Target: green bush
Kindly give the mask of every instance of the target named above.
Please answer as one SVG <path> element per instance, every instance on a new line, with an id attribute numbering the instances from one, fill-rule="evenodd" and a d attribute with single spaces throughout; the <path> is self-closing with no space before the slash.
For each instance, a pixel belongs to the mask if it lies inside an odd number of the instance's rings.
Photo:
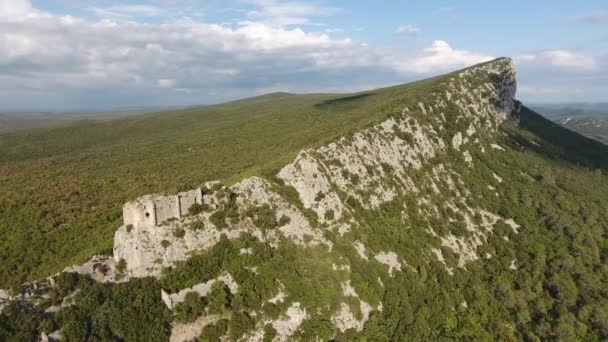
<path id="1" fill-rule="evenodd" d="M 251 207 L 247 210 L 246 215 L 251 218 L 253 223 L 258 227 L 264 229 L 271 229 L 277 227 L 278 223 L 276 219 L 276 211 L 268 204 L 263 204 L 265 205 Z"/>
<path id="2" fill-rule="evenodd" d="M 325 198 L 325 194 L 323 192 L 319 191 L 316 195 L 315 197 L 315 201 L 318 202 Z"/>
<path id="3" fill-rule="evenodd" d="M 176 305 L 173 310 L 174 312 L 174 318 L 176 322 L 183 323 L 189 323 L 194 321 L 204 313 L 208 302 L 206 297 L 201 297 L 198 293 L 194 292 L 188 292 L 185 297 L 183 302 Z"/>
<path id="4" fill-rule="evenodd" d="M 220 229 L 220 230 L 228 227 L 228 225 L 226 222 L 226 212 L 223 210 L 218 210 L 212 214 L 209 219 L 209 220 L 216 228 Z"/>
<path id="5" fill-rule="evenodd" d="M 171 242 L 167 240 L 162 240 L 161 242 L 161 246 L 166 249 L 167 248 L 171 245 Z"/>
<path id="6" fill-rule="evenodd" d="M 204 222 L 200 220 L 196 220 L 192 222 L 189 227 L 193 230 L 199 230 L 204 229 Z"/>
<path id="7" fill-rule="evenodd" d="M 193 215 L 192 216 L 200 214 L 203 210 L 203 206 L 202 205 L 198 203 L 195 203 L 191 205 L 188 210 L 189 215 Z"/>
<path id="8" fill-rule="evenodd" d="M 173 236 L 177 238 L 183 238 L 185 235 L 185 230 L 181 228 L 176 228 L 173 232 Z"/>
<path id="9" fill-rule="evenodd" d="M 278 226 L 281 227 L 286 225 L 290 223 L 291 222 L 291 218 L 290 217 L 286 215 L 282 215 L 280 219 L 279 218 Z"/>
<path id="10" fill-rule="evenodd" d="M 116 263 L 115 268 L 117 272 L 117 273 L 122 274 L 127 268 L 127 264 L 125 259 L 123 258 L 122 258 Z"/>
<path id="11" fill-rule="evenodd" d="M 209 313 L 214 314 L 224 314 L 230 311 L 231 300 L 232 296 L 228 287 L 224 283 L 220 282 L 214 282 L 207 296 L 208 302 Z"/>
<path id="12" fill-rule="evenodd" d="M 227 334 L 229 327 L 229 320 L 222 319 L 214 324 L 206 326 L 203 330 L 199 338 L 200 342 L 213 342 L 220 341 L 223 336 Z"/>

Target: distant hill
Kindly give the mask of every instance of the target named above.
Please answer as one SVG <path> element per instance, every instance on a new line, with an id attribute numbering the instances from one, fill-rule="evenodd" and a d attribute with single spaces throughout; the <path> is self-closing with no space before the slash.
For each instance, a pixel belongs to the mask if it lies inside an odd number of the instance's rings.
<path id="1" fill-rule="evenodd" d="M 557 119 L 558 122 L 565 127 L 572 130 L 598 140 L 608 145 L 608 114 L 602 117 L 589 117 L 585 116 L 575 117 L 568 117 Z"/>
<path id="2" fill-rule="evenodd" d="M 608 116 L 608 103 L 542 103 L 540 104 L 529 104 L 530 108 L 543 115 L 551 119 L 566 117 L 588 116 L 593 117 L 599 117 Z"/>
<path id="3" fill-rule="evenodd" d="M 569 129 L 602 142 L 608 145 L 608 104 L 599 103 L 593 104 L 588 104 L 575 103 L 571 104 L 535 105 L 532 108 L 546 117 L 556 122 Z"/>
<path id="4" fill-rule="evenodd" d="M 50 128 L 88 121 L 104 121 L 123 118 L 142 114 L 168 110 L 171 108 L 141 108 L 139 109 L 129 109 L 92 112 L 93 111 L 55 112 L 30 112 L 26 111 L 12 112 L 0 112 L 0 133 L 4 133 L 35 128 Z"/>

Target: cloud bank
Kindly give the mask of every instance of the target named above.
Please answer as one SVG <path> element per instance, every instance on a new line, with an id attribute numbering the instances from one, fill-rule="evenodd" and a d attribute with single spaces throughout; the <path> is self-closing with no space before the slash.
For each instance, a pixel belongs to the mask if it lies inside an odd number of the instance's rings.
<path id="1" fill-rule="evenodd" d="M 67 109 L 200 104 L 222 101 L 274 91 L 306 92 L 355 91 L 404 82 L 449 71 L 492 59 L 493 55 L 455 47 L 443 40 L 436 40 L 421 49 L 381 48 L 348 38 L 335 38 L 334 33 L 346 34 L 341 30 L 324 27 L 316 20 L 339 13 L 341 9 L 320 2 L 264 0 L 244 0 L 250 8 L 240 11 L 242 18 L 236 25 L 212 23 L 183 15 L 173 7 L 162 7 L 162 2 L 152 5 L 120 5 L 88 8 L 91 17 L 78 17 L 47 13 L 35 8 L 26 0 L 0 0 L 0 110 L 21 109 Z M 602 60 L 567 48 L 523 53 L 516 57 L 517 64 L 527 75 L 547 79 L 557 70 L 563 71 L 561 76 L 577 73 L 602 74 Z M 405 25 L 396 29 L 397 34 L 413 36 L 422 30 L 412 25 Z M 530 94 L 540 87 L 523 84 Z M 320 30 L 305 30 L 298 27 L 316 27 Z M 601 14 L 594 13 L 593 20 L 600 18 Z"/>

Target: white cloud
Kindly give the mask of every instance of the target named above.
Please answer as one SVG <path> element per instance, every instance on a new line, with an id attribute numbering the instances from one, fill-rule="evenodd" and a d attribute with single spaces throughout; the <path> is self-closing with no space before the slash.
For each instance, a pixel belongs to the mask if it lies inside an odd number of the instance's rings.
<path id="1" fill-rule="evenodd" d="M 90 9 L 94 14 L 100 17 L 117 18 L 149 17 L 153 17 L 160 16 L 167 13 L 167 10 L 159 7 L 148 5 L 117 5 L 104 8 L 94 7 Z"/>
<path id="2" fill-rule="evenodd" d="M 597 67 L 597 63 L 594 57 L 575 52 L 565 49 L 552 49 L 550 50 L 546 50 L 535 52 L 528 52 L 520 54 L 516 57 L 516 61 L 524 63 L 532 63 L 542 67 L 550 66 L 560 68 L 580 70 L 592 70 Z"/>
<path id="3" fill-rule="evenodd" d="M 27 6 L 12 7 L 11 13 L 19 13 L 19 20 L 0 17 L 0 100 L 4 106 L 30 105 L 32 97 L 54 99 L 47 102 L 70 106 L 69 100 L 89 106 L 98 102 L 100 106 L 108 106 L 108 98 L 135 106 L 154 100 L 166 104 L 184 103 L 218 101 L 255 94 L 268 89 L 279 89 L 303 92 L 348 89 L 354 85 L 383 85 L 406 81 L 421 73 L 435 73 L 479 62 L 491 58 L 473 52 L 453 49 L 446 42 L 438 41 L 420 53 L 387 51 L 349 39 L 337 39 L 324 32 L 307 32 L 302 29 L 277 26 L 266 22 L 249 22 L 234 28 L 186 19 L 178 19 L 160 24 L 144 23 L 131 19 L 105 17 L 95 20 L 43 13 Z M 120 10 L 124 16 L 160 13 L 152 9 L 107 7 L 115 11 Z M 308 9 L 295 11 L 276 12 L 306 15 L 318 12 Z"/>
<path id="4" fill-rule="evenodd" d="M 454 49 L 446 42 L 441 40 L 437 40 L 432 43 L 431 47 L 424 49 L 423 53 L 411 59 L 397 62 L 395 66 L 400 70 L 405 72 L 428 73 L 447 70 L 479 63 L 496 58 L 492 56 L 476 53 L 471 51 Z"/>
<path id="5" fill-rule="evenodd" d="M 608 23 L 608 10 L 597 10 L 586 13 L 576 16 L 576 20 L 580 22 L 587 23 Z"/>
<path id="6" fill-rule="evenodd" d="M 0 18 L 7 20 L 17 20 L 21 19 L 31 13 L 32 9 L 31 2 L 27 0 L 0 0 Z"/>
<path id="7" fill-rule="evenodd" d="M 340 11 L 338 8 L 323 5 L 318 3 L 306 1 L 288 1 L 266 0 L 246 0 L 245 2 L 257 7 L 247 13 L 248 18 L 253 21 L 260 21 L 275 26 L 285 26 L 307 24 L 311 24 L 311 17 L 320 17 L 332 15 Z"/>
<path id="8" fill-rule="evenodd" d="M 395 33 L 404 35 L 413 36 L 414 36 L 420 33 L 421 29 L 410 24 L 402 26 L 400 26 L 396 29 Z"/>
<path id="9" fill-rule="evenodd" d="M 158 79 L 157 82 L 158 86 L 162 88 L 174 88 L 176 84 L 175 80 L 169 79 Z"/>

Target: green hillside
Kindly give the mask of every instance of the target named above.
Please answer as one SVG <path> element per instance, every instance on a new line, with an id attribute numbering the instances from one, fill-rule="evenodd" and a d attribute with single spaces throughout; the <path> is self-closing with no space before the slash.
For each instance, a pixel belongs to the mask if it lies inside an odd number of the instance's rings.
<path id="1" fill-rule="evenodd" d="M 197 333 L 200 341 L 263 339 L 288 336 L 287 340 L 356 341 L 543 341 L 604 341 L 608 333 L 608 146 L 559 126 L 517 102 L 507 120 L 497 115 L 513 85 L 510 61 L 498 59 L 488 69 L 478 65 L 461 73 L 400 86 L 349 95 L 302 95 L 274 94 L 212 107 L 148 115 L 124 120 L 2 135 L 1 255 L 2 287 L 58 271 L 68 263 L 86 260 L 95 252 L 109 252 L 113 234 L 121 224 L 120 205 L 138 195 L 189 188 L 216 177 L 230 184 L 250 175 L 261 175 L 275 197 L 263 204 L 262 190 L 204 189 L 209 194 L 224 199 L 181 220 L 152 227 L 120 226 L 124 243 L 144 237 L 146 241 L 131 246 L 165 251 L 183 242 L 184 235 L 204 231 L 224 233 L 212 247 L 190 253 L 189 258 L 163 268 L 158 277 L 132 278 L 127 282 L 101 283 L 84 274 L 61 273 L 50 287 L 35 292 L 32 306 L 14 302 L 0 312 L 0 341 L 34 340 L 43 333 L 60 332 L 65 340 L 167 341 L 180 324 L 190 324 L 200 318 L 216 319 Z M 171 294 L 228 275 L 233 278 L 238 290 L 216 281 L 205 295 L 193 294 L 171 308 L 164 304 L 161 288 Z M 285 203 L 303 218 L 296 225 L 314 232 L 299 240 L 281 230 L 292 218 L 276 214 Z M 291 312 L 303 312 L 305 317 L 286 336 L 284 318 Z M 327 180 L 327 189 L 313 193 L 315 203 L 305 209 L 303 193 Z M 130 275 L 124 258 L 113 267 L 120 277 Z M 306 153 L 306 164 L 293 158 L 304 147 L 322 147 Z M 330 209 L 329 195 L 344 206 L 341 213 Z M 352 314 L 350 326 L 339 321 L 344 311 Z M 287 163 L 292 173 L 276 174 Z M 159 231 L 166 240 L 150 243 Z M 386 155 L 397 159 L 394 164 L 387 163 Z M 304 187 L 288 181 L 303 180 Z M 372 204 L 379 195 L 390 195 Z"/>
<path id="2" fill-rule="evenodd" d="M 331 94 L 297 95 L 277 93 L 215 106 L 197 108 L 173 112 L 164 112 L 99 123 L 88 122 L 52 129 L 38 129 L 0 135 L 0 260 L 0 287 L 46 276 L 72 264 L 86 261 L 92 254 L 108 252 L 111 248 L 114 231 L 122 222 L 122 203 L 142 195 L 187 189 L 208 180 L 223 180 L 229 183 L 246 175 L 263 174 L 287 163 L 303 148 L 322 145 L 384 118 L 406 104 L 421 101 L 440 84 L 439 78 L 356 94 Z"/>

